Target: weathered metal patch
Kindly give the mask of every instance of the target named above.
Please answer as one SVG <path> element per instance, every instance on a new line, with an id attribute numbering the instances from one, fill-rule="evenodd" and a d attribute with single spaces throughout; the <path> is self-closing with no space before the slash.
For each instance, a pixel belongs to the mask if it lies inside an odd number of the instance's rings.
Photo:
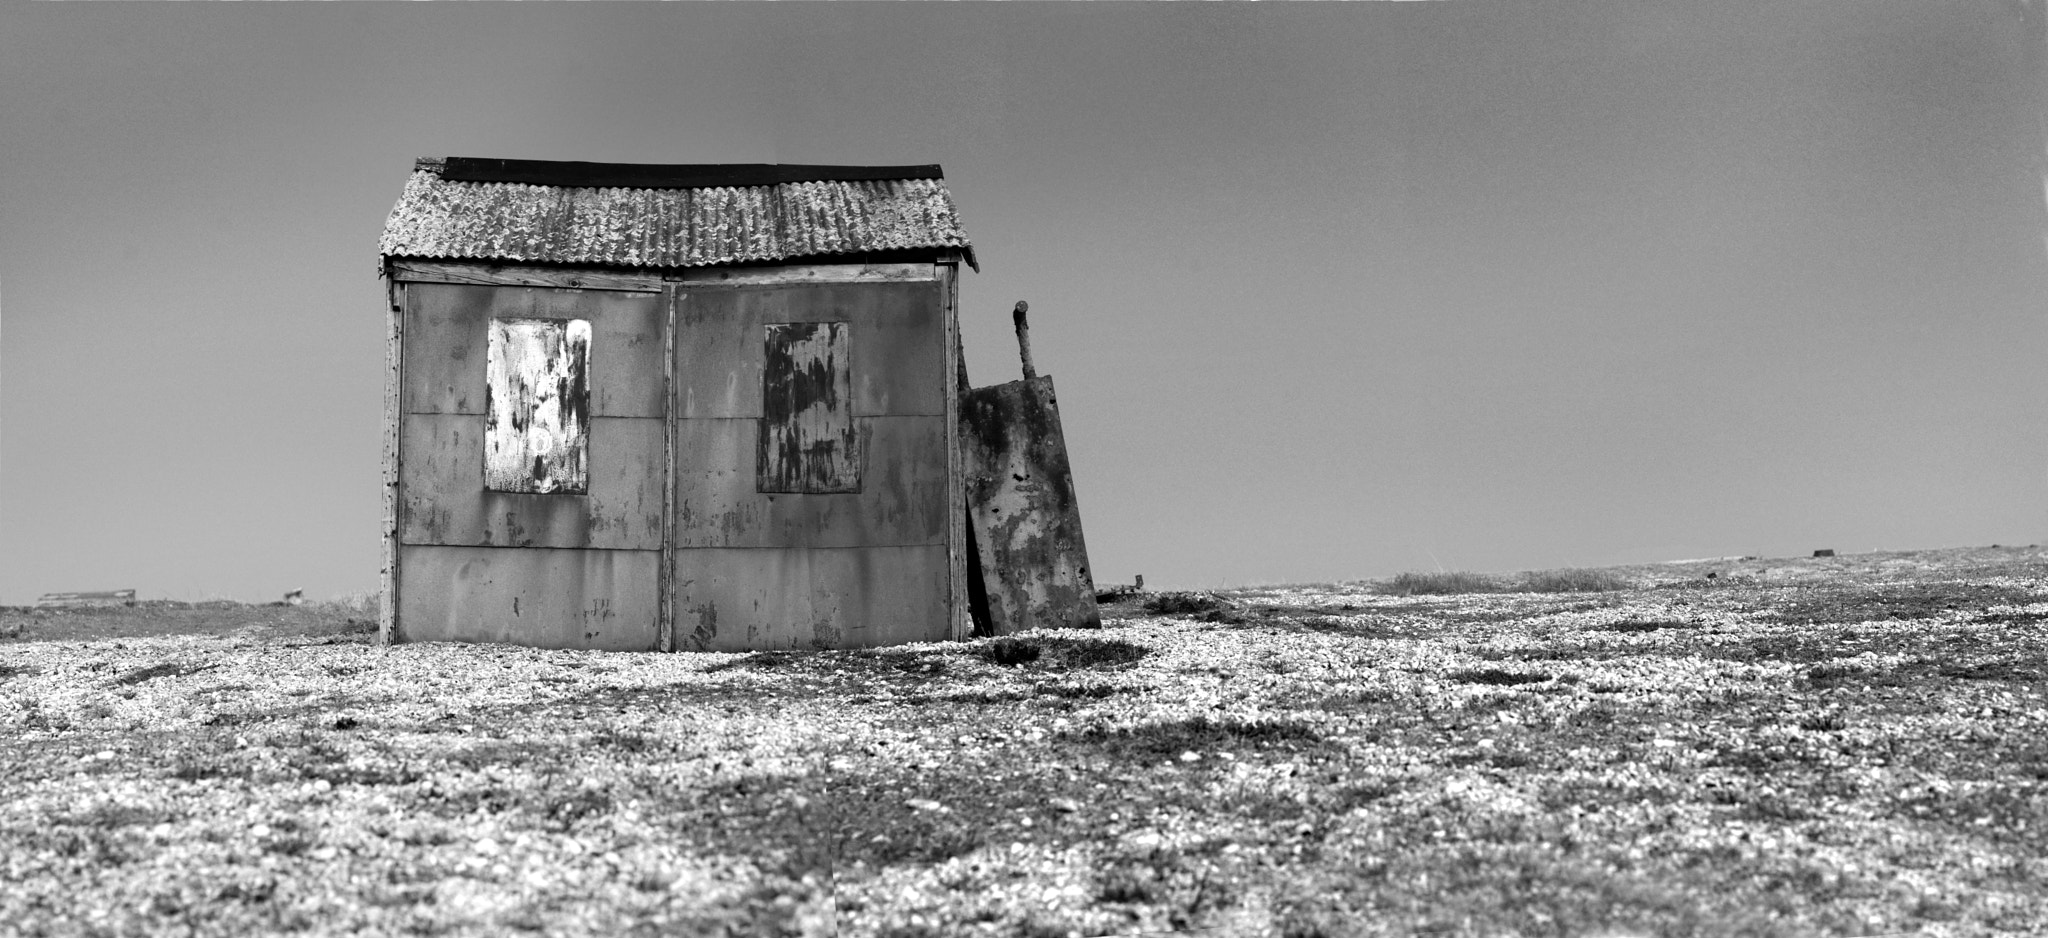
<path id="1" fill-rule="evenodd" d="M 590 387 L 588 365 L 591 331 L 589 320 L 493 319 L 489 328 L 484 463 L 485 489 L 498 492 L 542 494 L 587 494 Z"/>
<path id="2" fill-rule="evenodd" d="M 761 430 L 757 461 L 757 487 L 762 493 L 852 493 L 861 491 L 858 437 L 853 418 L 853 399 L 848 350 L 848 323 L 841 322 L 766 323 Z"/>
<path id="3" fill-rule="evenodd" d="M 1035 378 L 972 390 L 961 397 L 961 427 L 967 479 L 966 495 L 971 535 L 985 589 L 990 633 L 1004 635 L 1039 627 L 1099 627 L 1101 623 L 1051 377 Z"/>

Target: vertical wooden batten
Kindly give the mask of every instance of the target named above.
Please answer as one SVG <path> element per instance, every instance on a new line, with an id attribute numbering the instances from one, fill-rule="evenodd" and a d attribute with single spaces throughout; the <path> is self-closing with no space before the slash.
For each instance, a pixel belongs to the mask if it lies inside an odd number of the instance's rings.
<path id="1" fill-rule="evenodd" d="M 674 567 L 676 538 L 675 503 L 676 466 L 675 385 L 674 367 L 677 324 L 685 294 L 678 286 L 670 285 L 665 288 L 662 342 L 662 377 L 664 452 L 662 483 L 662 533 L 660 567 L 657 576 L 659 618 L 657 648 L 663 652 L 676 652 Z"/>
<path id="2" fill-rule="evenodd" d="M 383 480 L 383 509 L 380 584 L 379 641 L 386 645 L 398 643 L 402 639 L 398 611 L 398 591 L 400 478 L 402 399 L 403 285 L 394 279 L 387 265 L 386 271 L 388 304 L 387 325 L 387 364 L 382 464 Z"/>
<path id="3" fill-rule="evenodd" d="M 971 637 L 973 626 L 970 611 L 967 582 L 965 482 L 959 418 L 960 395 L 966 384 L 958 315 L 958 258 L 940 259 L 934 267 L 938 279 L 946 334 L 944 340 L 947 355 L 945 406 L 947 477 L 949 587 L 948 598 L 952 640 L 963 641 Z"/>

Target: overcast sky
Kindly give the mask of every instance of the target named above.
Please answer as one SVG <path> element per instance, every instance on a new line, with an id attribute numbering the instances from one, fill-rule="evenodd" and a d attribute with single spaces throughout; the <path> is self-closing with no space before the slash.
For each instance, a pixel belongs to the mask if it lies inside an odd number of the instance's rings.
<path id="1" fill-rule="evenodd" d="M 1196 5 L 0 5 L 0 604 L 55 590 L 138 588 L 144 597 L 270 599 L 293 587 L 317 598 L 376 587 L 384 348 L 376 238 L 417 156 L 652 162 L 941 163 L 984 270 L 961 285 L 967 360 L 978 386 L 1018 376 L 1007 310 L 1029 299 L 1037 367 L 1056 379 L 1097 581 L 1192 587 L 1381 576 L 1414 569 L 1510 570 L 1742 554 L 1778 555 L 2048 541 L 2048 260 L 2044 260 L 2039 89 L 2015 3 L 1849 2 L 1787 3 Z"/>

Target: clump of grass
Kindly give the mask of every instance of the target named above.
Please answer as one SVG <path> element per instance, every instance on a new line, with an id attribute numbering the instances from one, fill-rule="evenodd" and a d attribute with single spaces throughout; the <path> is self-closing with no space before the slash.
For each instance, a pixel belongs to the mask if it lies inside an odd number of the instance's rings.
<path id="1" fill-rule="evenodd" d="M 1130 664 L 1150 654 L 1150 649 L 1145 646 L 1121 639 L 1071 638 L 1062 636 L 1040 639 L 1037 643 L 1040 648 L 1053 654 L 1060 665 L 1069 668 L 1110 667 Z"/>
<path id="2" fill-rule="evenodd" d="M 115 685 L 134 685 L 158 678 L 181 676 L 211 669 L 219 665 L 187 665 L 170 662 L 166 662 L 132 670 L 117 677 L 111 683 Z"/>
<path id="3" fill-rule="evenodd" d="M 1383 594 L 1400 596 L 1421 595 L 1448 595 L 1499 592 L 1504 589 L 1504 583 L 1486 575 L 1460 571 L 1440 571 L 1435 573 L 1423 572 L 1404 572 L 1378 586 L 1377 591 Z"/>
<path id="4" fill-rule="evenodd" d="M 1626 633 L 1636 633 L 1670 629 L 1688 629 L 1696 627 L 1694 623 L 1676 620 L 1643 620 L 1637 619 L 1617 622 L 1595 627 L 1599 630 Z"/>
<path id="5" fill-rule="evenodd" d="M 1456 671 L 1449 675 L 1454 680 L 1465 683 L 1474 683 L 1497 686 L 1509 686 L 1538 683 L 1550 680 L 1550 675 L 1511 672 L 1495 668 Z"/>
<path id="6" fill-rule="evenodd" d="M 1210 612 L 1222 608 L 1223 604 L 1220 600 L 1209 594 L 1186 592 L 1163 593 L 1146 600 L 1143 607 L 1147 612 L 1163 615 L 1174 615 Z"/>
<path id="7" fill-rule="evenodd" d="M 745 656 L 703 668 L 704 672 L 709 673 L 745 668 L 762 669 L 773 669 L 794 663 L 797 659 L 795 655 L 776 651 L 752 652 Z"/>
<path id="8" fill-rule="evenodd" d="M 1407 596 L 1418 595 L 1453 595 L 1483 593 L 1549 593 L 1614 591 L 1634 588 L 1630 581 L 1611 571 L 1599 569 L 1570 568 L 1526 573 L 1515 579 L 1461 571 L 1405 572 L 1377 585 L 1376 591 L 1385 595 Z"/>
<path id="9" fill-rule="evenodd" d="M 978 650 L 979 656 L 995 664 L 1006 666 L 1017 666 L 1039 659 L 1042 650 L 1036 645 L 1028 641 L 1012 637 L 1002 637 Z"/>
<path id="10" fill-rule="evenodd" d="M 1512 590 L 1518 592 L 1540 592 L 1544 593 L 1617 591 L 1630 589 L 1634 586 L 1629 580 L 1609 570 L 1584 568 L 1567 568 L 1529 573 Z"/>
<path id="11" fill-rule="evenodd" d="M 1178 755 L 1188 751 L 1221 751 L 1248 745 L 1286 746 L 1291 744 L 1320 742 L 1321 736 L 1311 725 L 1294 721 L 1270 718 L 1227 718 L 1213 719 L 1205 714 L 1189 718 L 1144 724 L 1128 727 L 1092 727 L 1077 734 L 1077 738 L 1088 742 L 1105 743 L 1150 757 Z"/>

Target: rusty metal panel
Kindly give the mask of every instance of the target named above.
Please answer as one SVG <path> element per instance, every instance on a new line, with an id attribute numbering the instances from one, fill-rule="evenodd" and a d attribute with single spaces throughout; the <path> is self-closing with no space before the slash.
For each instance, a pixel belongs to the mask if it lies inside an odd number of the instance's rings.
<path id="1" fill-rule="evenodd" d="M 585 494 L 588 486 L 589 358 L 590 324 L 587 320 L 492 319 L 488 333 L 484 469 L 485 489 L 496 492 L 539 494 Z"/>
<path id="2" fill-rule="evenodd" d="M 768 323 L 849 321 L 858 335 L 849 350 L 853 414 L 857 416 L 888 414 L 943 414 L 948 379 L 944 320 L 937 281 L 724 287 L 686 286 L 677 317 L 675 415 L 679 418 L 763 417 L 761 330 Z"/>
<path id="3" fill-rule="evenodd" d="M 934 416 L 858 417 L 859 449 L 866 454 L 867 465 L 861 492 L 826 496 L 759 493 L 752 474 L 760 422 L 749 419 L 676 421 L 675 542 L 678 547 L 830 547 L 928 545 L 946 543 L 948 478 L 943 458 L 947 444 L 943 418 Z"/>
<path id="4" fill-rule="evenodd" d="M 972 251 L 945 183 L 940 178 L 806 181 L 753 186 L 704 188 L 628 188 L 455 181 L 430 168 L 415 170 L 387 220 L 378 248 L 385 257 L 459 258 L 614 267 L 694 267 L 834 254 L 853 254 L 912 249 L 959 249 L 972 261 Z"/>
<path id="5" fill-rule="evenodd" d="M 403 436 L 401 540 L 407 544 L 629 549 L 657 550 L 662 544 L 665 433 L 661 419 L 595 417 L 590 424 L 588 495 L 582 497 L 491 492 L 484 488 L 480 471 L 485 452 L 483 418 L 471 415 L 414 414 L 407 418 Z"/>
<path id="6" fill-rule="evenodd" d="M 970 391 L 962 397 L 961 428 L 967 476 L 966 504 L 986 588 L 993 632 L 1000 635 L 1041 627 L 1100 627 L 1100 619 L 1051 377 L 1039 377 Z"/>
<path id="7" fill-rule="evenodd" d="M 676 551 L 676 634 L 679 650 L 724 651 L 782 648 L 858 648 L 947 639 L 950 619 L 947 597 L 949 561 L 944 544 L 931 546 L 769 550 L 701 549 Z"/>
<path id="8" fill-rule="evenodd" d="M 405 546 L 399 575 L 402 631 L 404 641 L 501 642 L 538 647 L 631 651 L 654 651 L 659 621 L 659 551 L 577 550 L 439 546 Z"/>
<path id="9" fill-rule="evenodd" d="M 763 347 L 762 390 L 763 409 L 757 453 L 756 488 L 763 493 L 821 494 L 852 493 L 860 491 L 860 451 L 852 413 L 848 353 L 849 324 L 842 322 L 767 323 Z"/>
<path id="10" fill-rule="evenodd" d="M 590 414 L 595 417 L 661 417 L 665 414 L 662 380 L 665 350 L 664 295 L 657 293 L 424 283 L 407 283 L 402 374 L 407 412 L 484 414 L 487 402 L 487 357 L 489 325 L 493 319 L 537 319 L 584 320 L 590 322 Z"/>

